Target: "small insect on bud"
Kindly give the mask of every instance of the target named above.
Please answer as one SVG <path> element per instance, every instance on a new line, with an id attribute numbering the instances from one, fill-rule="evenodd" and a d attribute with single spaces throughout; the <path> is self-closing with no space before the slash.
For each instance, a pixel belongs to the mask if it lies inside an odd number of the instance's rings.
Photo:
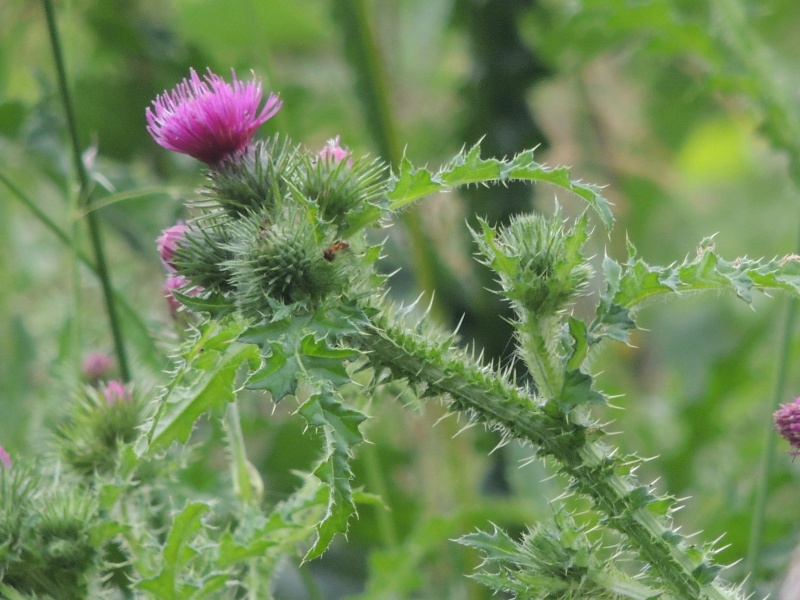
<path id="1" fill-rule="evenodd" d="M 333 244 L 329 247 L 323 252 L 323 258 L 329 262 L 333 262 L 335 258 L 336 253 L 341 250 L 350 248 L 349 242 L 345 240 L 341 240 Z"/>

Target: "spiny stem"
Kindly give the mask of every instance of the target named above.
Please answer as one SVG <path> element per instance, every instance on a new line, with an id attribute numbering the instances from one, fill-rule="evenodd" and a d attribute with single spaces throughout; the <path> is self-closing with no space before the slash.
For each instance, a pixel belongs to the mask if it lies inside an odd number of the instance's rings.
<path id="1" fill-rule="evenodd" d="M 72 150 L 74 167 L 78 178 L 80 204 L 87 209 L 91 203 L 91 194 L 88 177 L 82 157 L 74 111 L 67 81 L 66 71 L 55 16 L 52 0 L 42 0 L 45 10 L 52 52 L 56 65 L 59 87 L 66 116 Z M 123 381 L 130 381 L 130 373 L 119 320 L 114 299 L 114 295 L 101 238 L 99 218 L 95 211 L 88 211 L 87 220 L 91 244 L 95 255 L 97 272 L 101 283 L 120 374 Z"/>
<path id="2" fill-rule="evenodd" d="M 432 342 L 395 325 L 384 314 L 373 318 L 373 324 L 357 342 L 361 344 L 377 369 L 388 369 L 397 377 L 406 377 L 413 383 L 425 386 L 422 395 L 430 396 L 443 395 L 449 398 L 452 409 L 465 412 L 511 436 L 534 445 L 541 456 L 549 456 L 557 461 L 563 473 L 572 478 L 574 487 L 592 500 L 596 508 L 606 515 L 608 526 L 620 531 L 648 564 L 664 586 L 672 591 L 676 597 L 711 600 L 729 600 L 739 597 L 735 591 L 727 591 L 715 580 L 705 584 L 695 575 L 699 566 L 688 554 L 682 537 L 668 525 L 665 519 L 658 518 L 644 507 L 633 506 L 631 495 L 638 486 L 632 477 L 619 474 L 629 471 L 612 452 L 591 439 L 586 428 L 570 421 L 563 413 L 504 380 L 491 370 L 475 364 L 450 350 L 449 345 Z"/>

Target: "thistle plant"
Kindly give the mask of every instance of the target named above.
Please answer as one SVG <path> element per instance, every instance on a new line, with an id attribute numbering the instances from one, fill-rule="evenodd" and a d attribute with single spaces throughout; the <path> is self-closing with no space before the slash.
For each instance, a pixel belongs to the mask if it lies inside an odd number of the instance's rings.
<path id="1" fill-rule="evenodd" d="M 565 512 L 554 524 L 531 532 L 519 545 L 501 532 L 465 535 L 460 542 L 483 549 L 487 561 L 476 577 L 491 586 L 522 597 L 683 598 L 741 598 L 741 590 L 720 580 L 715 545 L 689 542 L 672 523 L 678 501 L 632 475 L 641 458 L 621 455 L 604 440 L 604 426 L 592 416 L 591 407 L 609 402 L 595 386 L 590 359 L 605 341 L 628 342 L 639 308 L 658 295 L 726 289 L 748 303 L 754 290 L 781 289 L 797 295 L 800 266 L 795 256 L 769 261 L 723 260 L 710 239 L 701 241 L 695 257 L 669 267 L 652 267 L 639 258 L 631 242 L 624 262 L 606 256 L 602 264 L 603 289 L 591 320 L 579 319 L 570 310 L 578 298 L 588 295 L 592 270 L 583 248 L 592 230 L 589 212 L 597 213 L 602 230 L 612 230 L 612 212 L 598 187 L 571 180 L 568 169 L 539 165 L 529 150 L 509 160 L 481 159 L 479 146 L 464 151 L 437 172 L 415 168 L 406 158 L 394 173 L 378 161 L 355 157 L 334 139 L 319 152 L 277 137 L 228 149 L 219 133 L 209 132 L 207 154 L 193 148 L 174 148 L 190 154 L 213 155 L 205 187 L 188 205 L 193 215 L 177 241 L 170 265 L 198 294 L 175 292 L 175 296 L 195 317 L 195 336 L 183 353 L 185 362 L 161 398 L 136 450 L 141 458 L 159 453 L 176 440 L 186 443 L 199 414 L 237 405 L 231 386 L 223 395 L 211 393 L 208 377 L 232 386 L 238 369 L 247 369 L 244 389 L 267 391 L 275 404 L 296 398 L 299 414 L 324 437 L 325 451 L 310 476 L 325 506 L 312 527 L 317 531 L 304 559 L 320 557 L 337 533 L 345 533 L 357 507 L 350 461 L 364 437 L 359 427 L 368 416 L 347 400 L 346 391 L 358 372 L 370 374 L 362 394 L 395 381 L 405 382 L 419 398 L 440 398 L 450 410 L 524 443 L 568 480 L 566 493 L 588 498 L 599 517 L 596 531 L 586 532 Z M 459 347 L 456 333 L 440 333 L 424 319 L 408 323 L 406 310 L 387 301 L 386 279 L 375 270 L 382 248 L 370 242 L 366 230 L 386 225 L 393 214 L 429 194 L 471 184 L 500 184 L 510 181 L 545 181 L 574 193 L 588 206 L 571 224 L 557 208 L 553 216 L 525 215 L 498 229 L 485 221 L 473 235 L 479 247 L 478 259 L 495 271 L 500 295 L 514 307 L 518 356 L 531 373 L 531 381 L 516 381 L 511 370 L 482 362 L 480 357 Z M 237 435 L 232 435 L 233 477 L 242 502 L 251 505 L 258 485 Z M 213 101 L 172 93 L 175 115 L 198 111 L 195 102 L 237 114 L 235 84 Z M 182 139 L 199 140 L 206 130 L 160 109 L 161 126 Z M 594 550 L 602 539 L 611 545 L 606 558 L 635 557 L 644 568 L 631 576 L 629 564 L 614 569 Z M 238 430 L 235 410 L 225 414 L 229 432 Z M 184 374 L 199 368 L 206 375 L 185 383 Z M 559 561 L 569 561 L 577 570 L 555 568 Z M 203 368 L 196 364 L 203 348 Z"/>
<path id="2" fill-rule="evenodd" d="M 484 531 L 461 533 L 458 543 L 480 551 L 484 562 L 471 576 L 491 589 L 519 598 L 737 599 L 745 593 L 720 577 L 717 546 L 687 539 L 672 520 L 680 502 L 633 475 L 643 458 L 619 453 L 606 439 L 606 427 L 591 411 L 610 402 L 595 382 L 591 359 L 608 343 L 629 343 L 639 309 L 658 296 L 725 290 L 750 303 L 754 292 L 780 290 L 800 296 L 800 262 L 794 254 L 776 260 L 723 259 L 710 238 L 701 241 L 695 256 L 666 267 L 648 265 L 629 241 L 625 260 L 606 256 L 595 274 L 587 248 L 590 237 L 613 231 L 613 214 L 599 187 L 573 180 L 568 169 L 540 165 L 529 150 L 507 159 L 482 158 L 479 145 L 464 150 L 436 172 L 415 166 L 406 158 L 394 169 L 377 159 L 353 154 L 337 137 L 320 148 L 308 148 L 280 135 L 255 141 L 256 130 L 279 111 L 282 102 L 272 93 L 263 104 L 260 83 L 226 82 L 209 70 L 202 80 L 196 72 L 145 110 L 149 131 L 157 144 L 208 164 L 203 188 L 186 200 L 186 219 L 166 230 L 157 242 L 167 279 L 165 294 L 188 328 L 165 387 L 154 397 L 125 382 L 99 382 L 79 392 L 56 428 L 51 445 L 59 467 L 49 487 L 35 469 L 0 452 L 0 533 L 0 592 L 15 598 L 44 593 L 56 598 L 146 596 L 170 598 L 269 597 L 280 560 L 300 549 L 305 562 L 321 557 L 338 534 L 346 535 L 360 503 L 376 499 L 353 486 L 353 462 L 364 440 L 362 425 L 369 417 L 364 400 L 391 386 L 403 386 L 420 399 L 439 399 L 448 410 L 521 443 L 563 478 L 566 485 L 549 522 L 532 524 L 520 539 L 487 523 Z M 500 185 L 510 182 L 546 182 L 584 204 L 572 219 L 557 205 L 551 215 L 521 215 L 502 227 L 481 219 L 472 234 L 480 261 L 495 273 L 495 292 L 513 308 L 516 355 L 530 376 L 517 378 L 515 367 L 490 364 L 426 318 L 389 301 L 390 278 L 377 269 L 384 248 L 369 232 L 388 226 L 395 214 L 431 194 L 471 185 Z M 322 453 L 288 498 L 265 509 L 261 476 L 248 458 L 240 416 L 240 399 L 258 391 L 261 403 L 296 403 L 295 412 L 322 438 Z M 195 433 L 204 417 L 222 425 L 230 471 L 230 494 L 217 503 L 182 490 L 174 477 L 191 461 Z M 777 428 L 794 445 L 797 435 L 795 404 L 775 413 Z M 575 512 L 565 500 L 572 496 L 588 501 L 587 513 Z M 580 319 L 574 306 L 593 306 L 593 316 Z"/>

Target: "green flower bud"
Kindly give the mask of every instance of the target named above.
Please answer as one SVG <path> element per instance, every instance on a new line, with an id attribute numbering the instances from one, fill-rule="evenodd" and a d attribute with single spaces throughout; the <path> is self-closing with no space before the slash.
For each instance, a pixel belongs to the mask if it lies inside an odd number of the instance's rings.
<path id="1" fill-rule="evenodd" d="M 74 401 L 64 422 L 56 431 L 54 442 L 61 459 L 79 474 L 89 477 L 96 473 L 109 473 L 115 468 L 120 446 L 134 441 L 138 435 L 138 429 L 143 419 L 143 401 L 121 382 L 112 381 L 98 389 L 88 388 L 78 395 Z"/>
<path id="2" fill-rule="evenodd" d="M 529 313 L 539 318 L 555 315 L 567 309 L 585 289 L 593 272 L 581 253 L 581 248 L 586 239 L 587 220 L 585 215 L 569 230 L 565 229 L 561 214 L 558 210 L 551 219 L 537 214 L 520 216 L 514 219 L 498 233 L 483 222 L 483 235 L 474 234 L 479 244 L 484 263 L 497 272 L 505 295 L 510 299 L 520 315 Z"/>
<path id="3" fill-rule="evenodd" d="M 289 146 L 288 140 L 276 136 L 269 140 L 258 142 L 237 161 L 225 163 L 217 169 L 210 171 L 208 175 L 209 181 L 201 191 L 203 199 L 194 203 L 199 208 L 221 208 L 229 215 L 238 217 L 250 212 L 271 208 L 287 194 L 295 167 L 297 148 Z"/>
<path id="4" fill-rule="evenodd" d="M 349 152 L 339 147 L 331 145 L 332 140 L 319 155 L 304 160 L 304 165 L 298 174 L 299 179 L 298 190 L 303 197 L 317 206 L 322 221 L 335 224 L 340 231 L 345 229 L 349 220 L 353 215 L 363 212 L 369 204 L 379 199 L 384 191 L 386 166 L 382 162 L 365 158 L 354 160 L 350 158 Z"/>
<path id="5" fill-rule="evenodd" d="M 191 223 L 176 246 L 172 262 L 177 273 L 185 277 L 195 286 L 211 292 L 229 292 L 233 290 L 233 284 L 229 281 L 230 273 L 223 266 L 234 257 L 230 249 L 231 237 L 229 231 L 231 223 L 225 224 L 207 218 Z"/>
<path id="6" fill-rule="evenodd" d="M 276 301 L 284 304 L 316 302 L 343 289 L 345 278 L 342 272 L 344 261 L 338 258 L 347 252 L 343 245 L 335 246 L 335 240 L 320 240 L 303 207 L 292 205 L 280 213 L 280 222 L 272 222 L 267 218 L 254 217 L 236 228 L 234 244 L 230 247 L 235 258 L 227 262 L 225 266 L 231 273 L 230 277 L 236 288 L 235 295 L 237 304 L 245 314 L 254 315 L 268 312 L 269 301 Z"/>

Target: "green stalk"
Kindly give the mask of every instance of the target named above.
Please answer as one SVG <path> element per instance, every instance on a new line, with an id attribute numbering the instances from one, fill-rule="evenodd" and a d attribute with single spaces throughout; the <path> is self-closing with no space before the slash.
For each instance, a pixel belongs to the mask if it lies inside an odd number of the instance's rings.
<path id="1" fill-rule="evenodd" d="M 254 489 L 254 483 L 251 479 L 251 468 L 248 462 L 245 444 L 240 419 L 237 402 L 233 401 L 228 404 L 224 421 L 225 430 L 228 438 L 228 444 L 231 455 L 231 471 L 234 489 L 235 493 L 243 504 L 254 504 L 258 502 Z"/>
<path id="2" fill-rule="evenodd" d="M 226 434 L 231 463 L 230 468 L 234 491 L 242 504 L 254 506 L 258 504 L 259 499 L 254 490 L 254 483 L 251 479 L 251 468 L 248 461 L 237 401 L 235 400 L 227 405 L 226 413 L 223 423 Z M 247 560 L 248 566 L 247 588 L 249 600 L 257 600 L 262 597 L 261 577 L 258 572 L 258 558 L 251 558 Z"/>
<path id="3" fill-rule="evenodd" d="M 52 0 L 42 0 L 45 10 L 52 52 L 56 65 L 59 87 L 66 116 L 73 158 L 74 167 L 79 183 L 79 204 L 87 210 L 91 205 L 91 193 L 88 176 L 82 158 L 75 116 L 67 80 L 66 70 L 56 22 Z M 114 295 L 101 238 L 99 218 L 96 212 L 90 210 L 87 215 L 87 222 L 98 274 L 101 284 L 121 377 L 123 381 L 130 381 L 130 373 L 120 325 L 115 304 Z"/>
<path id="4" fill-rule="evenodd" d="M 596 508 L 606 516 L 607 525 L 619 531 L 650 566 L 652 574 L 677 598 L 704 600 L 731 600 L 741 596 L 717 582 L 712 568 L 685 539 L 669 525 L 668 519 L 656 516 L 648 507 L 666 499 L 641 500 L 642 488 L 630 474 L 630 467 L 608 447 L 596 441 L 600 434 L 574 422 L 550 403 L 543 403 L 526 390 L 516 387 L 490 369 L 476 364 L 466 355 L 451 348 L 449 342 L 435 342 L 395 325 L 386 316 L 378 315 L 362 337 L 355 340 L 368 354 L 376 369 L 389 369 L 397 378 L 407 378 L 423 396 L 447 396 L 451 409 L 467 413 L 477 420 L 536 447 L 539 455 L 554 458 L 563 473 L 570 477 L 574 489 L 592 500 Z"/>

